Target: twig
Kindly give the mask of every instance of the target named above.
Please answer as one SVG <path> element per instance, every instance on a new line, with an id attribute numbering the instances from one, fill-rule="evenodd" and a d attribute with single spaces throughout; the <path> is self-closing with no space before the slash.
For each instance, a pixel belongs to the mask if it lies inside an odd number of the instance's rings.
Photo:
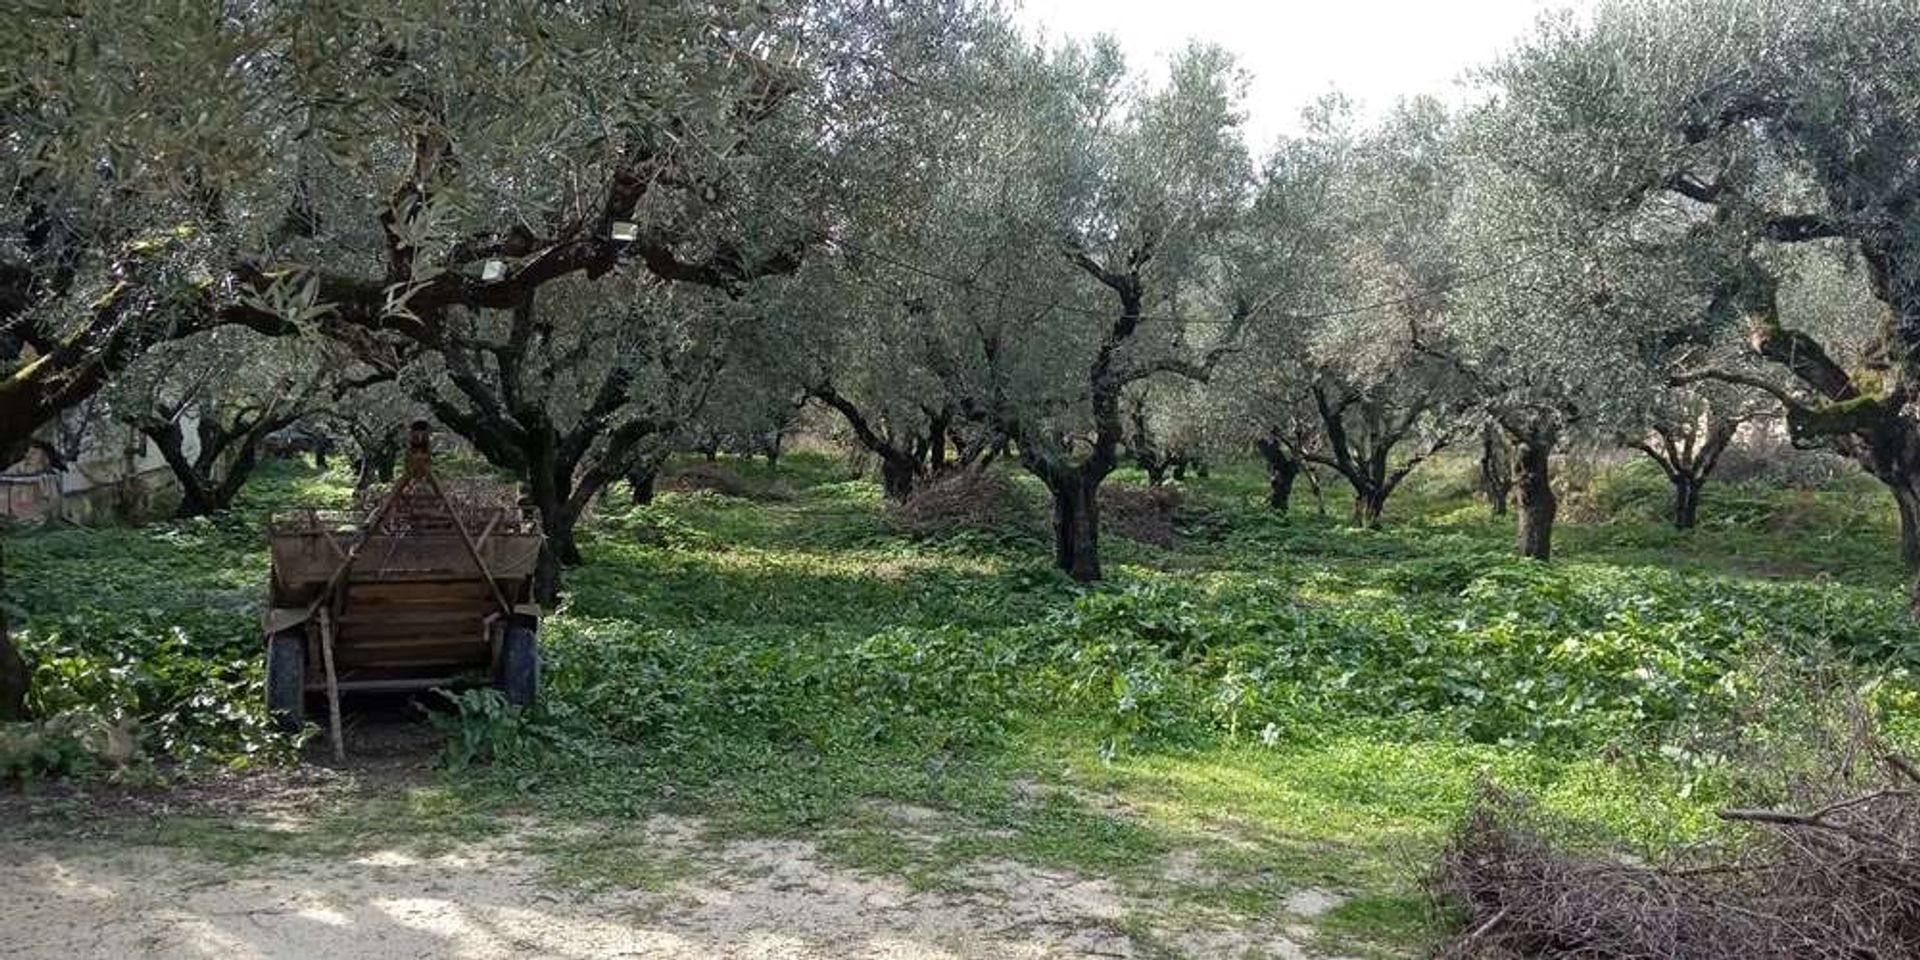
<path id="1" fill-rule="evenodd" d="M 1896 754 L 1888 753 L 1884 757 L 1887 764 L 1894 769 L 1916 783 L 1920 783 L 1920 770 L 1902 756 Z"/>
<path id="2" fill-rule="evenodd" d="M 1509 908 L 1503 907 L 1483 923 L 1457 942 L 1447 951 L 1447 955 L 1458 956 L 1466 956 L 1466 951 L 1475 944 L 1493 928 L 1506 918 Z"/>

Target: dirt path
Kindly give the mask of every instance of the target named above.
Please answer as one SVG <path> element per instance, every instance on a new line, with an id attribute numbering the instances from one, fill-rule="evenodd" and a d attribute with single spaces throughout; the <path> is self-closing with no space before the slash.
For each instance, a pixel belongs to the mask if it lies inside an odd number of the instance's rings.
<path id="1" fill-rule="evenodd" d="M 914 892 L 899 880 L 835 868 L 807 843 L 788 840 L 706 842 L 696 822 L 656 817 L 635 855 L 658 860 L 635 866 L 654 889 L 584 892 L 555 881 L 537 836 L 523 830 L 425 858 L 390 849 L 335 862 L 270 858 L 233 868 L 175 849 L 125 845 L 0 841 L 0 958 L 473 958 L 898 958 L 1306 957 L 1284 933 L 1192 928 L 1162 934 L 1150 929 L 1151 904 L 1134 901 L 1107 882 L 1003 861 L 977 864 L 954 890 Z"/>

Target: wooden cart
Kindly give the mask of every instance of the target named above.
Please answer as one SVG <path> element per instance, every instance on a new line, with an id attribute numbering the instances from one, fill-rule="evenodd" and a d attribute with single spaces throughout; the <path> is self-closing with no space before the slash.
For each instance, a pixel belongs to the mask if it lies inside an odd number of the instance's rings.
<path id="1" fill-rule="evenodd" d="M 543 538 L 538 525 L 517 504 L 509 487 L 443 484 L 432 474 L 424 424 L 415 424 L 405 471 L 392 488 L 352 511 L 301 509 L 277 513 L 268 519 L 272 564 L 267 618 L 267 706 L 282 726 L 299 729 L 310 695 L 325 693 L 339 753 L 338 695 L 358 691 L 410 691 L 475 681 L 491 681 L 515 704 L 530 705 L 537 696 L 539 669 L 536 635 L 540 611 L 531 594 Z"/>

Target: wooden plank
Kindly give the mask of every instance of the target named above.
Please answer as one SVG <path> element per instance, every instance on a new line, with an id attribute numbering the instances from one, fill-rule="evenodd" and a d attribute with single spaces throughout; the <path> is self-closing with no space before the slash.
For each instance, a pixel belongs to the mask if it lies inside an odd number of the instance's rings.
<path id="1" fill-rule="evenodd" d="M 346 588 L 351 603 L 446 601 L 489 601 L 493 599 L 493 586 L 470 577 L 456 579 L 368 581 L 353 581 Z"/>
<path id="2" fill-rule="evenodd" d="M 458 671 L 464 668 L 476 675 L 483 675 L 486 661 L 448 658 L 419 660 L 412 659 L 398 660 L 378 660 L 355 664 L 351 670 L 356 674 L 394 670 L 399 671 L 415 671 L 425 668 L 431 668 L 445 672 Z"/>
<path id="3" fill-rule="evenodd" d="M 338 689 L 344 693 L 379 692 L 404 692 L 421 691 L 440 686 L 447 686 L 469 678 L 457 673 L 447 673 L 430 677 L 412 678 L 344 679 L 338 682 Z M 323 684 L 309 684 L 307 689 L 316 691 L 323 688 Z"/>
<path id="4" fill-rule="evenodd" d="M 349 654 L 364 650 L 399 650 L 418 647 L 472 647 L 484 649 L 486 645 L 484 637 L 464 631 L 433 630 L 411 632 L 397 631 L 371 635 L 362 634 L 354 636 L 351 642 L 342 644 L 340 650 Z"/>
<path id="5" fill-rule="evenodd" d="M 347 642 L 354 642 L 362 638 L 426 633 L 469 636 L 478 639 L 483 637 L 485 619 L 469 612 L 436 610 L 376 612 L 357 607 L 351 615 L 340 619 L 340 629 Z"/>
<path id="6" fill-rule="evenodd" d="M 475 651 L 484 653 L 489 647 L 477 638 L 437 635 L 420 637 L 396 637 L 371 640 L 340 647 L 335 654 L 345 662 L 377 655 L 408 656 L 431 654 L 435 651 L 443 651 L 448 655 L 465 656 Z"/>
<path id="7" fill-rule="evenodd" d="M 440 594 L 424 592 L 412 595 L 393 595 L 374 597 L 353 597 L 348 604 L 356 609 L 377 610 L 396 612 L 439 608 L 452 612 L 468 614 L 477 619 L 483 618 L 492 611 L 492 604 L 484 597 Z"/>
<path id="8" fill-rule="evenodd" d="M 464 618 L 453 620 L 440 619 L 424 620 L 376 620 L 357 623 L 342 631 L 342 644 L 349 646 L 431 637 L 480 643 L 485 641 L 480 621 Z"/>
<path id="9" fill-rule="evenodd" d="M 465 615 L 480 619 L 493 613 L 492 606 L 488 600 L 480 597 L 423 593 L 415 596 L 390 596 L 370 598 L 355 598 L 353 606 L 359 610 L 399 613 L 414 611 L 444 610 L 449 613 Z"/>
<path id="10" fill-rule="evenodd" d="M 460 650 L 471 649 L 485 651 L 487 647 L 484 638 L 471 634 L 433 633 L 429 634 L 401 635 L 372 638 L 361 638 L 350 644 L 341 644 L 336 651 L 336 656 L 358 656 L 363 651 L 398 651 L 410 649 L 443 647 Z"/>
<path id="11" fill-rule="evenodd" d="M 502 615 L 511 615 L 513 608 L 488 570 L 487 564 L 452 503 L 431 473 L 427 473 L 424 478 L 447 508 L 454 527 L 483 582 Z"/>
<path id="12" fill-rule="evenodd" d="M 460 663 L 484 666 L 489 662 L 484 648 L 477 652 L 463 648 L 440 647 L 436 648 L 391 649 L 362 651 L 354 656 L 341 658 L 339 662 L 341 671 L 350 672 L 372 667 L 390 667 L 398 665 L 418 666 L 447 663 Z"/>

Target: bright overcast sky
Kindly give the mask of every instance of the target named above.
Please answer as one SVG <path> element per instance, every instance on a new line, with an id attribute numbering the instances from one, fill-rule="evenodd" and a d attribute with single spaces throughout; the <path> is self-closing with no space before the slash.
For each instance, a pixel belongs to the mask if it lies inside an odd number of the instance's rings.
<path id="1" fill-rule="evenodd" d="M 1528 32 L 1541 12 L 1571 6 L 1586 8 L 1591 0 L 1022 0 L 1017 18 L 1033 32 L 1044 31 L 1051 39 L 1085 39 L 1104 32 L 1118 40 L 1135 68 L 1159 75 L 1169 54 L 1195 38 L 1233 50 L 1251 76 L 1246 105 L 1250 138 L 1256 147 L 1263 147 L 1276 135 L 1294 129 L 1299 109 L 1333 88 L 1341 89 L 1371 116 L 1387 108 L 1400 96 L 1429 92 L 1455 101 L 1461 92 L 1454 82 L 1466 69 L 1487 62 Z"/>

